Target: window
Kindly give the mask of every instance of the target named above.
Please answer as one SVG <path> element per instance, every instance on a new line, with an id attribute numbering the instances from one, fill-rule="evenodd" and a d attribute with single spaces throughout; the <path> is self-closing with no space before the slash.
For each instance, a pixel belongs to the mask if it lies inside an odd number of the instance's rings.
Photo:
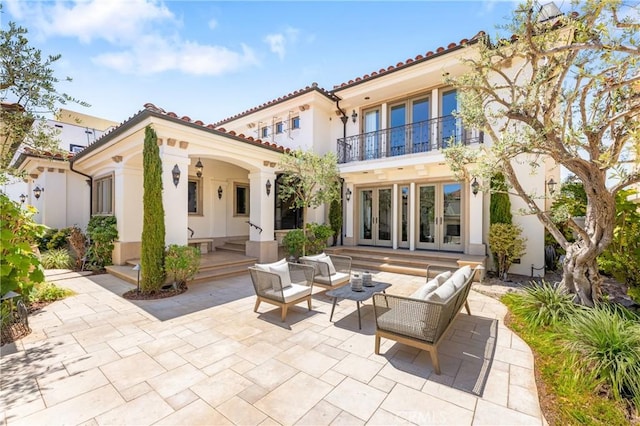
<path id="1" fill-rule="evenodd" d="M 99 215 L 109 215 L 113 214 L 113 175 L 107 176 L 94 180 L 95 193 L 94 200 L 94 209 L 93 213 Z"/>
<path id="2" fill-rule="evenodd" d="M 283 133 L 283 123 L 281 122 L 277 122 L 275 126 L 276 128 L 276 133 L 279 134 Z"/>
<path id="3" fill-rule="evenodd" d="M 261 137 L 263 138 L 267 138 L 268 136 L 268 127 L 263 127 L 261 130 Z"/>
<path id="4" fill-rule="evenodd" d="M 298 116 L 291 118 L 291 129 L 299 129 L 300 127 L 300 117 Z"/>
<path id="5" fill-rule="evenodd" d="M 189 177 L 188 184 L 188 214 L 195 215 L 202 215 L 202 183 L 200 179 L 193 177 Z"/>
<path id="6" fill-rule="evenodd" d="M 70 144 L 70 147 L 69 151 L 73 153 L 77 153 L 82 151 L 85 147 L 85 146 L 73 144 Z"/>
<path id="7" fill-rule="evenodd" d="M 234 203 L 234 216 L 249 216 L 249 184 L 235 183 L 234 186 L 234 194 L 235 198 Z"/>

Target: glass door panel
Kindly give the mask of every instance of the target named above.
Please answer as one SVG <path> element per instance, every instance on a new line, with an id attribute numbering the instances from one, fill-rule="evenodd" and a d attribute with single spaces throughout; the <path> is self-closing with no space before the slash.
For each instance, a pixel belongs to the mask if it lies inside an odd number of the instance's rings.
<path id="1" fill-rule="evenodd" d="M 400 211 L 398 216 L 399 218 L 399 237 L 398 246 L 404 248 L 409 248 L 409 222 L 410 218 L 409 207 L 409 196 L 410 190 L 408 186 L 400 186 L 399 189 L 399 207 Z"/>
<path id="2" fill-rule="evenodd" d="M 427 99 L 416 100 L 412 104 L 411 140 L 412 146 L 412 152 L 424 152 L 429 151 L 430 135 L 431 132 L 428 120 L 430 115 L 430 105 L 428 97 Z"/>
<path id="3" fill-rule="evenodd" d="M 443 217 L 443 244 L 447 250 L 454 250 L 462 246 L 461 235 L 461 192 L 462 188 L 460 183 L 452 183 L 442 185 Z"/>
<path id="4" fill-rule="evenodd" d="M 360 242 L 364 244 L 373 244 L 373 190 L 360 190 L 360 213 L 361 211 L 360 220 Z"/>
<path id="5" fill-rule="evenodd" d="M 364 133 L 363 159 L 373 159 L 379 157 L 379 147 L 380 143 L 379 139 L 380 121 L 380 113 L 379 109 L 365 111 L 364 116 Z"/>
<path id="6" fill-rule="evenodd" d="M 437 217 L 436 212 L 436 187 L 433 185 L 428 185 L 426 186 L 420 186 L 418 190 L 419 197 L 418 208 L 418 236 L 417 247 L 420 248 L 433 249 L 437 248 L 436 241 L 437 236 L 436 221 Z"/>
<path id="7" fill-rule="evenodd" d="M 377 227 L 376 245 L 391 246 L 392 212 L 392 188 L 386 188 L 384 189 L 379 189 L 377 195 L 377 207 L 378 205 L 377 217 L 375 220 Z"/>
<path id="8" fill-rule="evenodd" d="M 447 147 L 451 144 L 452 140 L 455 141 L 457 133 L 457 119 L 452 115 L 457 109 L 457 94 L 455 90 L 443 93 L 442 98 L 442 111 L 441 134 L 441 147 L 443 148 Z"/>
<path id="9" fill-rule="evenodd" d="M 389 128 L 390 136 L 389 134 L 390 142 L 390 156 L 405 155 L 406 133 L 406 108 L 405 104 L 391 106 L 390 113 L 390 124 Z"/>

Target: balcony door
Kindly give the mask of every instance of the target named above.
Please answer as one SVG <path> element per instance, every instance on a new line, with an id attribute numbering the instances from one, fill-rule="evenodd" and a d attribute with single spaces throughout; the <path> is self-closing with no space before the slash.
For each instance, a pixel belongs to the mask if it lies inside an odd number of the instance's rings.
<path id="1" fill-rule="evenodd" d="M 458 182 L 433 184 L 419 185 L 417 189 L 418 199 L 416 247 L 422 249 L 428 249 L 448 251 L 463 251 L 462 226 L 462 186 Z"/>
<path id="2" fill-rule="evenodd" d="M 384 187 L 380 188 L 361 189 L 358 191 L 359 209 L 359 234 L 358 243 L 365 245 L 383 246 L 388 247 L 392 246 L 392 187 Z"/>
<path id="3" fill-rule="evenodd" d="M 390 111 L 389 136 L 390 140 L 389 149 L 389 156 L 405 155 L 405 150 L 407 135 L 407 130 L 406 126 L 407 122 L 407 117 L 406 106 L 405 103 L 391 106 Z"/>
<path id="4" fill-rule="evenodd" d="M 381 119 L 380 108 L 364 111 L 363 125 L 364 133 L 362 152 L 364 160 L 379 158 L 380 142 L 380 136 L 379 132 L 381 123 Z"/>

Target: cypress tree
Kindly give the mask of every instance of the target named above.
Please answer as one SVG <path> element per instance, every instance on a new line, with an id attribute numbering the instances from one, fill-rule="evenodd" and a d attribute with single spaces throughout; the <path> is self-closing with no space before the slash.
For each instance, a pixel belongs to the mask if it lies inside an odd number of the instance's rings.
<path id="1" fill-rule="evenodd" d="M 490 224 L 498 223 L 511 224 L 512 222 L 511 203 L 507 191 L 507 187 L 503 173 L 496 173 L 491 180 L 490 214 Z"/>
<path id="2" fill-rule="evenodd" d="M 162 201 L 162 165 L 155 131 L 148 125 L 145 129 L 145 137 L 143 151 L 143 185 L 144 189 L 143 200 L 143 223 L 141 253 L 141 268 L 142 272 L 141 285 L 142 291 L 148 293 L 159 291 L 164 282 L 165 229 L 164 212 Z"/>

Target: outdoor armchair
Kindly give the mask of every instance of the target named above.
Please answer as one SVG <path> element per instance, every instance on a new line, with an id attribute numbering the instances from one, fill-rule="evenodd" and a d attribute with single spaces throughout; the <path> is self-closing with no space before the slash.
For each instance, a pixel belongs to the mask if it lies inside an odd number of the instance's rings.
<path id="1" fill-rule="evenodd" d="M 350 282 L 351 274 L 351 268 L 352 258 L 348 256 L 322 253 L 321 254 L 312 256 L 304 256 L 300 258 L 300 261 L 315 268 L 315 272 L 314 283 L 319 286 L 327 288 L 337 288 Z"/>
<path id="2" fill-rule="evenodd" d="M 283 259 L 281 261 L 269 264 L 257 264 L 249 268 L 252 281 L 257 297 L 254 309 L 256 313 L 262 301 L 281 307 L 281 318 L 283 322 L 286 320 L 287 311 L 290 306 L 297 304 L 306 300 L 310 311 L 312 307 L 311 299 L 314 276 L 314 267 L 302 264 L 290 263 Z"/>

